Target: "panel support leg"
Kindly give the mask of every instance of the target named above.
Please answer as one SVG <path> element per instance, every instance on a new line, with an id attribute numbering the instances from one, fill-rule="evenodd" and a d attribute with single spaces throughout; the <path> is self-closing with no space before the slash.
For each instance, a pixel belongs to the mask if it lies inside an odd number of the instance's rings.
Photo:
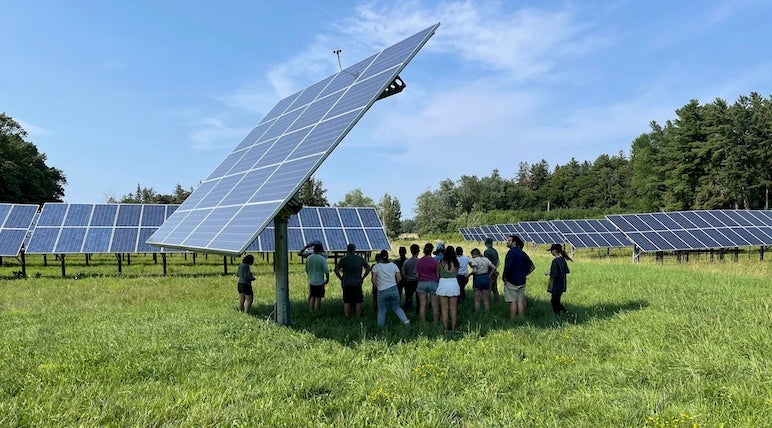
<path id="1" fill-rule="evenodd" d="M 276 322 L 280 325 L 291 325 L 291 319 L 289 293 L 289 285 L 288 262 L 289 260 L 287 230 L 289 215 L 279 214 L 274 218 L 275 234 L 275 250 L 274 254 L 276 285 Z"/>

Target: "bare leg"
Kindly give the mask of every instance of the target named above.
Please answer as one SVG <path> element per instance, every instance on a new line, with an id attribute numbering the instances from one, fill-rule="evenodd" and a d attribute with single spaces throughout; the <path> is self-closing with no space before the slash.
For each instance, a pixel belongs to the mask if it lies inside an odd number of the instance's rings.
<path id="1" fill-rule="evenodd" d="M 482 300 L 485 311 L 489 311 L 490 309 L 490 290 L 482 290 Z"/>
<path id="2" fill-rule="evenodd" d="M 455 330 L 457 325 L 457 297 L 448 297 L 449 302 L 450 326 L 451 324 L 450 330 Z"/>
<path id="3" fill-rule="evenodd" d="M 419 309 L 418 316 L 420 321 L 425 321 L 425 315 L 427 303 L 427 294 L 425 293 L 419 292 L 418 294 L 417 292 L 419 304 Z"/>
<path id="4" fill-rule="evenodd" d="M 357 316 L 357 317 L 361 317 L 362 313 L 362 304 L 360 303 L 356 303 L 355 306 L 355 312 Z"/>
<path id="5" fill-rule="evenodd" d="M 476 289 L 474 289 L 474 310 L 477 311 L 480 309 L 480 303 L 482 292 L 482 290 Z"/>
<path id="6" fill-rule="evenodd" d="M 446 296 L 439 296 L 439 304 L 441 311 L 441 319 L 443 327 L 446 331 L 448 328 L 448 314 L 449 298 Z"/>
<path id="7" fill-rule="evenodd" d="M 510 320 L 514 320 L 517 315 L 517 302 L 513 301 L 509 303 Z"/>
<path id="8" fill-rule="evenodd" d="M 351 304 L 349 303 L 344 303 L 344 316 L 347 320 L 348 319 L 350 318 L 351 308 Z"/>
<path id="9" fill-rule="evenodd" d="M 517 304 L 517 315 L 522 317 L 523 316 L 525 315 L 526 307 L 526 301 L 524 300 L 522 301 L 518 301 Z"/>
<path id="10" fill-rule="evenodd" d="M 248 314 L 250 311 L 252 306 L 253 300 L 253 295 L 247 295 L 246 297 L 245 295 L 246 305 L 245 310 L 244 312 Z"/>
<path id="11" fill-rule="evenodd" d="M 239 300 L 238 311 L 240 312 L 244 312 L 245 294 L 241 293 L 239 293 Z"/>
<path id="12" fill-rule="evenodd" d="M 436 323 L 439 321 L 440 311 L 440 305 L 439 298 L 440 297 L 435 294 L 431 294 L 431 300 L 433 316 L 433 322 Z"/>

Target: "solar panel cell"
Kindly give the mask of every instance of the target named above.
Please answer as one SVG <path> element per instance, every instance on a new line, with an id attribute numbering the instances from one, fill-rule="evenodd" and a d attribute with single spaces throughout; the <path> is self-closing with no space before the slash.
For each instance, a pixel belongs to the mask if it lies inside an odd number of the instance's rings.
<path id="1" fill-rule="evenodd" d="M 110 205 L 95 205 L 93 211 L 92 218 L 91 216 L 90 226 L 106 226 L 113 227 L 115 224 L 118 209 L 118 205 L 112 204 Z"/>
<path id="2" fill-rule="evenodd" d="M 88 229 L 82 251 L 85 253 L 109 253 L 110 243 L 112 233 L 112 228 L 92 228 L 94 227 Z"/>
<path id="3" fill-rule="evenodd" d="M 37 212 L 37 205 L 28 205 L 14 204 L 7 214 L 6 219 L 4 224 L 2 224 L 2 214 L 0 214 L 0 224 L 3 228 L 14 229 L 21 229 L 28 230 L 32 221 Z"/>
<path id="4" fill-rule="evenodd" d="M 116 226 L 140 226 L 140 221 L 142 206 L 138 204 L 120 204 L 119 207 L 117 219 Z"/>
<path id="5" fill-rule="evenodd" d="M 110 252 L 115 253 L 134 253 L 137 246 L 138 228 L 116 227 L 113 234 Z"/>
<path id="6" fill-rule="evenodd" d="M 0 232 L 0 256 L 16 256 L 19 252 L 26 233 L 26 230 L 10 229 L 2 229 Z"/>
<path id="7" fill-rule="evenodd" d="M 54 254 L 54 246 L 59 233 L 59 228 L 38 227 L 36 227 L 30 240 L 30 244 L 27 249 L 27 253 L 50 254 Z"/>
<path id="8" fill-rule="evenodd" d="M 62 225 L 66 212 L 67 208 L 67 204 L 60 204 L 46 203 L 43 210 L 41 211 L 41 215 L 38 221 L 38 226 L 58 226 Z"/>
<path id="9" fill-rule="evenodd" d="M 152 227 L 156 228 L 162 225 L 165 219 L 165 205 L 144 205 L 142 211 L 141 226 Z"/>
<path id="10" fill-rule="evenodd" d="M 84 239 L 87 229 L 84 227 L 72 228 L 68 227 L 62 229 L 58 240 L 55 247 L 54 252 L 58 254 L 75 253 L 81 253 Z"/>
<path id="11" fill-rule="evenodd" d="M 301 224 L 303 228 L 321 228 L 322 224 L 319 215 L 319 210 L 314 207 L 307 207 L 299 211 L 298 216 Z"/>

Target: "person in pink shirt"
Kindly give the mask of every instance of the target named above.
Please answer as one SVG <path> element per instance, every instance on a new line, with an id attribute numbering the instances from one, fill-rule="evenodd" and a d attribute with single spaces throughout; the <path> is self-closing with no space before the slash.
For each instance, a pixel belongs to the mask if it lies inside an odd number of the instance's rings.
<path id="1" fill-rule="evenodd" d="M 431 243 L 426 243 L 423 250 L 424 256 L 417 261 L 415 270 L 418 282 L 417 292 L 419 303 L 419 319 L 424 322 L 427 303 L 431 302 L 433 317 L 433 322 L 438 322 L 439 318 L 439 299 L 436 293 L 439 279 L 437 272 L 438 261 L 431 255 L 434 247 Z"/>

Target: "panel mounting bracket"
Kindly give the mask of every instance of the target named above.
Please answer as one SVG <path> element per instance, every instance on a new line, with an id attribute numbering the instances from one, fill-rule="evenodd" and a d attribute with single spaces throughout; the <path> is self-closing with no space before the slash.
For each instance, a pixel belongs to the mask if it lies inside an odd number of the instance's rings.
<path id="1" fill-rule="evenodd" d="M 406 87 L 406 83 L 397 75 L 392 82 L 388 85 L 376 100 L 380 100 L 389 96 L 394 95 L 402 91 Z"/>

